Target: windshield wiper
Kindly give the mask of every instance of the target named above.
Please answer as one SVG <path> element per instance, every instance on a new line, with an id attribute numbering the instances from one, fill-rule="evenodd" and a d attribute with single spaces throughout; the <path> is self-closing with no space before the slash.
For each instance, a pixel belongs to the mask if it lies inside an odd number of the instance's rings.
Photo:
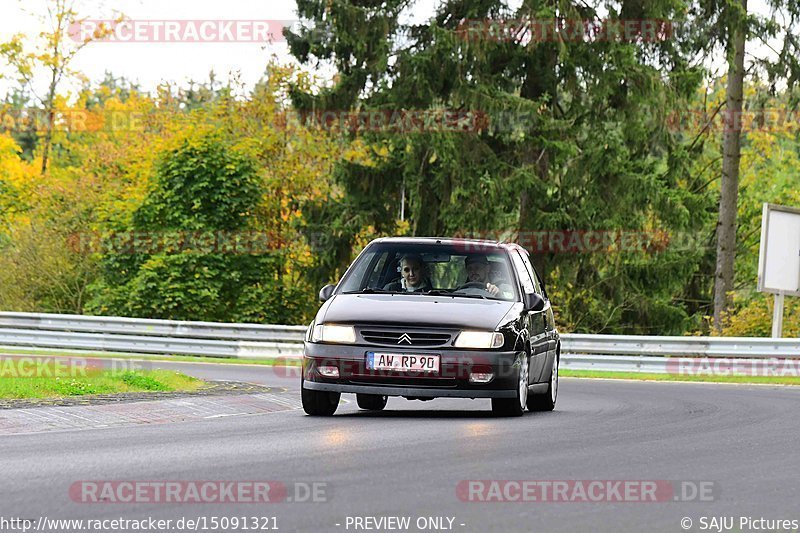
<path id="1" fill-rule="evenodd" d="M 417 294 L 437 296 L 448 296 L 455 297 L 455 296 L 471 298 L 490 299 L 484 295 L 472 294 L 466 294 L 455 291 L 455 292 L 438 289 L 433 289 L 426 292 L 420 292 L 408 293 L 411 294 Z"/>
<path id="2" fill-rule="evenodd" d="M 448 293 L 448 294 L 456 296 L 471 298 L 476 298 L 489 300 L 490 298 L 484 295 L 474 294 L 466 294 L 462 293 L 455 291 L 457 292 Z"/>
<path id="3" fill-rule="evenodd" d="M 349 291 L 341 293 L 343 294 L 362 294 L 383 293 L 397 293 L 397 291 L 386 290 L 377 288 L 365 287 L 366 288 L 356 291 Z"/>
<path id="4" fill-rule="evenodd" d="M 439 289 L 432 289 L 428 291 L 421 291 L 405 292 L 404 294 L 424 295 L 443 296 L 450 296 L 451 294 L 450 292 L 445 290 Z"/>
<path id="5" fill-rule="evenodd" d="M 357 291 L 349 291 L 341 293 L 343 294 L 393 294 L 416 295 L 445 296 L 484 299 L 490 300 L 487 296 L 476 294 L 466 294 L 458 292 L 452 292 L 440 289 L 433 289 L 427 292 L 423 291 L 412 292 L 404 291 L 396 291 L 367 287 Z"/>

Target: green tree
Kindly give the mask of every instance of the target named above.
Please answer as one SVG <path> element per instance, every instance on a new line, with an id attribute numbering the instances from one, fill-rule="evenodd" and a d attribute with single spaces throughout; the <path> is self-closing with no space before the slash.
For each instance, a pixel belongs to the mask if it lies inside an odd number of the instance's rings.
<path id="1" fill-rule="evenodd" d="M 8 41 L 0 44 L 0 54 L 11 68 L 12 74 L 23 87 L 36 97 L 45 115 L 45 121 L 42 146 L 41 175 L 47 171 L 56 119 L 57 109 L 57 97 L 60 86 L 66 78 L 81 75 L 70 66 L 79 52 L 90 43 L 109 35 L 110 29 L 106 27 L 96 29 L 91 35 L 84 36 L 71 33 L 86 18 L 81 18 L 76 8 L 76 0 L 45 0 L 46 15 L 39 17 L 46 29 L 40 32 L 32 51 L 28 50 L 25 34 L 16 34 Z M 42 97 L 38 95 L 35 86 L 35 77 L 39 69 L 45 69 L 48 78 L 46 91 Z M 0 72 L 0 76 L 9 74 Z"/>
<path id="2" fill-rule="evenodd" d="M 269 271 L 270 257 L 227 253 L 215 239 L 224 239 L 248 228 L 260 199 L 261 188 L 255 160 L 216 133 L 202 132 L 187 135 L 178 147 L 163 154 L 158 163 L 153 185 L 143 203 L 134 212 L 131 226 L 127 229 L 140 237 L 140 243 L 131 242 L 128 250 L 105 257 L 105 276 L 95 307 L 102 311 L 127 315 L 177 319 L 229 320 L 236 317 L 238 300 Z M 174 235 L 174 240 L 163 241 Z"/>
<path id="3" fill-rule="evenodd" d="M 340 201 L 308 207 L 309 216 L 326 222 L 341 239 L 329 255 L 347 260 L 352 237 L 369 224 L 378 233 L 397 232 L 402 190 L 408 194 L 410 231 L 417 235 L 480 234 L 485 230 L 700 232 L 713 212 L 707 196 L 692 193 L 691 160 L 699 147 L 672 136 L 666 125 L 668 111 L 690 98 L 702 79 L 702 70 L 688 64 L 687 42 L 675 39 L 649 41 L 618 39 L 584 40 L 562 35 L 526 43 L 522 34 L 497 40 L 470 33 L 471 21 L 543 19 L 628 19 L 673 20 L 683 16 L 688 5 L 676 1 L 595 3 L 527 0 L 514 12 L 498 1 L 441 3 L 430 20 L 409 26 L 399 23 L 400 13 L 415 5 L 407 0 L 378 4 L 357 0 L 306 0 L 298 2 L 298 12 L 307 22 L 308 30 L 286 35 L 291 51 L 301 62 L 328 61 L 338 69 L 335 84 L 319 92 L 294 91 L 292 100 L 299 109 L 422 110 L 450 109 L 483 113 L 489 117 L 488 126 L 469 132 L 376 133 L 363 135 L 369 145 L 386 146 L 388 154 L 370 166 L 342 160 L 333 174 L 345 193 Z M 574 331 L 676 333 L 686 328 L 691 317 L 681 301 L 687 282 L 698 270 L 703 255 L 701 251 L 669 250 L 656 254 L 648 246 L 636 252 L 613 249 L 583 254 L 536 253 L 535 264 L 545 274 L 564 326 Z"/>
<path id="4" fill-rule="evenodd" d="M 756 83 L 765 79 L 773 93 L 778 85 L 785 83 L 791 92 L 800 78 L 800 43 L 797 38 L 797 30 L 800 19 L 800 5 L 794 0 L 771 0 L 767 3 L 770 13 L 767 18 L 748 11 L 748 0 L 697 0 L 691 4 L 704 30 L 691 48 L 703 59 L 714 56 L 718 49 L 722 51 L 728 67 L 725 89 L 725 101 L 721 106 L 726 125 L 721 143 L 722 165 L 720 171 L 719 197 L 716 230 L 716 258 L 714 282 L 714 327 L 719 334 L 724 326 L 723 317 L 729 313 L 736 278 L 735 271 L 737 249 L 740 243 L 737 238 L 742 147 L 742 130 L 739 123 L 742 110 L 748 107 L 745 102 L 744 87 L 748 80 Z M 750 52 L 758 44 L 769 52 L 760 56 Z M 777 49 L 773 46 L 776 41 L 783 43 Z M 745 55 L 751 56 L 746 63 Z"/>

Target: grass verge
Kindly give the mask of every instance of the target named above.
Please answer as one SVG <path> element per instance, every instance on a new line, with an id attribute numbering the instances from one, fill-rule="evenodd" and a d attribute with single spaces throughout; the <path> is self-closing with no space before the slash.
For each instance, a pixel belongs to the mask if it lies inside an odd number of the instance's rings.
<path id="1" fill-rule="evenodd" d="M 800 385 L 800 376 L 724 376 L 702 375 L 683 375 L 625 372 L 612 372 L 581 370 L 570 370 L 564 369 L 558 371 L 561 377 L 617 379 L 648 381 L 699 382 L 757 384 L 796 385 Z"/>
<path id="2" fill-rule="evenodd" d="M 77 357 L 123 359 L 136 359 L 158 361 L 193 362 L 277 366 L 298 366 L 302 363 L 299 358 L 295 359 L 282 357 L 258 359 L 243 359 L 174 355 L 133 354 L 94 352 L 77 353 L 54 350 L 45 352 L 33 350 L 10 348 L 1 348 L 0 352 L 5 354 L 22 355 L 36 355 L 44 357 Z M 791 385 L 800 385 L 800 376 L 738 376 L 682 375 L 624 372 L 616 372 L 561 369 L 559 373 L 563 377 L 636 380 L 643 381 L 679 381 L 725 383 L 741 383 Z M 4 378 L 0 377 L 0 398 L 3 398 L 2 394 Z"/>
<path id="3" fill-rule="evenodd" d="M 199 389 L 205 385 L 204 381 L 174 371 L 164 370 L 114 372 L 110 370 L 90 372 L 75 376 L 42 376 L 28 377 L 0 375 L 0 399 L 53 398 L 88 395 L 154 391 L 191 391 Z"/>
<path id="4" fill-rule="evenodd" d="M 44 351 L 13 348 L 0 348 L 0 353 L 7 355 L 27 355 L 45 357 L 72 357 L 145 360 L 158 361 L 191 362 L 221 363 L 228 364 L 243 364 L 248 365 L 252 364 L 272 366 L 300 366 L 300 358 L 279 357 L 256 359 L 241 359 L 218 357 L 199 356 L 142 354 L 128 353 L 86 352 L 51 350 Z"/>

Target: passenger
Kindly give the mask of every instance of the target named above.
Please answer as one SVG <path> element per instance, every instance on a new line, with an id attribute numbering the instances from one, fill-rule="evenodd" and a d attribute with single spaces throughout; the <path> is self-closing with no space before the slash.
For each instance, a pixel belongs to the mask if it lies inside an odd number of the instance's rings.
<path id="1" fill-rule="evenodd" d="M 401 258 L 400 263 L 401 279 L 388 284 L 384 288 L 384 290 L 403 292 L 425 292 L 432 289 L 428 274 L 427 267 L 421 256 L 414 254 L 407 254 Z"/>

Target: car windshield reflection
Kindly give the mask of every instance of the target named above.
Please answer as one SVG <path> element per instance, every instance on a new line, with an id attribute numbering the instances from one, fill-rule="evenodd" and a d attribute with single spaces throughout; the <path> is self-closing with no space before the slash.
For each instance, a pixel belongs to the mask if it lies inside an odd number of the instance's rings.
<path id="1" fill-rule="evenodd" d="M 441 296 L 512 301 L 517 298 L 517 290 L 507 254 L 503 249 L 494 247 L 476 250 L 461 244 L 423 244 L 373 243 L 359 258 L 342 281 L 340 294 L 361 294 L 384 293 L 426 296 Z"/>

